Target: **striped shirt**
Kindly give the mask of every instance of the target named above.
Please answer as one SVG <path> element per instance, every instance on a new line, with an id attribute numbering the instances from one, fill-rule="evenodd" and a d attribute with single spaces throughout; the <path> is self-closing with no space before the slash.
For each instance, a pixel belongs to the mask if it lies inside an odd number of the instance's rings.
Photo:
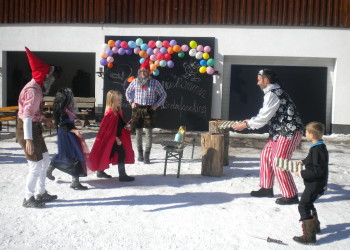
<path id="1" fill-rule="evenodd" d="M 155 105 L 160 106 L 164 103 L 167 96 L 167 95 L 164 89 L 160 83 L 160 82 L 152 78 L 146 83 L 145 87 L 141 86 L 142 85 L 137 84 L 137 78 L 135 78 L 130 84 L 125 93 L 127 101 L 131 104 L 132 103 L 136 103 L 140 105 Z"/>

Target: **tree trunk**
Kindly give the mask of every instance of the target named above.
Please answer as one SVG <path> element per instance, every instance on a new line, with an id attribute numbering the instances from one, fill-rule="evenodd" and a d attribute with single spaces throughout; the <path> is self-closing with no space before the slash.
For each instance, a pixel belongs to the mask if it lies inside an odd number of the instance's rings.
<path id="1" fill-rule="evenodd" d="M 201 174 L 204 176 L 211 176 L 218 177 L 222 176 L 223 172 L 224 147 L 224 134 L 201 134 L 202 157 L 202 169 Z"/>
<path id="2" fill-rule="evenodd" d="M 228 166 L 229 164 L 229 160 L 228 162 L 229 156 L 229 128 L 221 129 L 218 126 L 220 122 L 216 121 L 210 121 L 209 124 L 209 134 L 223 134 L 224 136 L 224 140 L 223 159 L 223 166 Z"/>

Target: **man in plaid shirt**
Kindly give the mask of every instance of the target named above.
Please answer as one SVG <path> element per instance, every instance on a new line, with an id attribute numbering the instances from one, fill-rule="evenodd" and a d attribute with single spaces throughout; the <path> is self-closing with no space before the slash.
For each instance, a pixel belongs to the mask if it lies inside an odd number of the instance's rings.
<path id="1" fill-rule="evenodd" d="M 141 65 L 138 73 L 138 77 L 134 79 L 126 90 L 126 100 L 130 103 L 132 108 L 131 123 L 131 128 L 136 130 L 136 140 L 138 151 L 138 161 L 142 161 L 146 164 L 150 164 L 150 153 L 152 145 L 152 137 L 153 129 L 155 126 L 155 110 L 164 103 L 167 95 L 160 82 L 151 77 L 150 72 L 149 59 L 146 59 Z M 146 136 L 145 149 L 145 153 L 143 154 L 142 138 L 143 128 L 145 128 Z"/>

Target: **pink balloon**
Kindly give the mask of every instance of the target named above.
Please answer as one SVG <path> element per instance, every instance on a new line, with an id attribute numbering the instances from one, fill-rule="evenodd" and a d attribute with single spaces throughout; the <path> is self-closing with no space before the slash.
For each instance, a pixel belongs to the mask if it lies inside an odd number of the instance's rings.
<path id="1" fill-rule="evenodd" d="M 188 51 L 189 47 L 189 46 L 185 44 L 181 46 L 181 50 L 185 52 Z"/>
<path id="2" fill-rule="evenodd" d="M 148 42 L 148 47 L 153 48 L 157 45 L 156 44 L 155 41 L 151 40 Z"/>
<path id="3" fill-rule="evenodd" d="M 118 52 L 118 48 L 117 47 L 113 47 L 112 50 L 114 54 L 117 54 Z"/>
<path id="4" fill-rule="evenodd" d="M 211 47 L 209 46 L 205 46 L 203 50 L 204 52 L 209 53 L 211 51 Z"/>
<path id="5" fill-rule="evenodd" d="M 196 51 L 202 52 L 204 48 L 203 47 L 202 45 L 198 45 L 196 49 L 198 50 Z"/>
<path id="6" fill-rule="evenodd" d="M 155 48 L 153 51 L 153 54 L 157 54 L 161 51 L 160 50 L 159 48 Z"/>
<path id="7" fill-rule="evenodd" d="M 208 66 L 206 70 L 207 74 L 208 74 L 212 75 L 214 72 L 214 68 L 209 66 Z"/>
<path id="8" fill-rule="evenodd" d="M 139 54 L 140 50 L 140 48 L 139 47 L 135 47 L 134 50 L 134 54 Z"/>

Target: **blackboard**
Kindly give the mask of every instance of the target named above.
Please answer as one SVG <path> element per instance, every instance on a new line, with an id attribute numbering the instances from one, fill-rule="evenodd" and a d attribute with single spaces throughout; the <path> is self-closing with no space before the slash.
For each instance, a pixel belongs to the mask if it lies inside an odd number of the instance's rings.
<path id="1" fill-rule="evenodd" d="M 206 73 L 202 74 L 198 70 L 200 66 L 199 60 L 189 55 L 187 50 L 184 58 L 179 58 L 176 53 L 171 54 L 175 66 L 172 68 L 164 67 L 158 67 L 160 72 L 159 76 L 152 76 L 162 84 L 167 94 L 167 99 L 163 106 L 159 107 L 156 112 L 157 116 L 156 127 L 164 129 L 177 129 L 181 126 L 186 126 L 187 130 L 203 131 L 207 131 L 211 113 L 212 85 L 212 76 Z M 125 98 L 125 81 L 128 77 L 133 76 L 137 77 L 137 72 L 140 66 L 140 56 L 135 54 L 129 55 L 124 55 L 114 54 L 114 64 L 113 68 L 104 67 L 105 72 L 104 81 L 104 105 L 106 94 L 111 89 L 120 91 L 123 95 L 123 107 L 124 117 L 126 120 L 130 119 L 131 113 L 130 105 Z M 145 36 L 139 37 L 135 36 L 105 36 L 105 44 L 110 40 L 133 41 L 140 37 L 146 44 L 151 40 L 169 41 L 176 40 L 178 45 L 189 44 L 190 40 L 195 40 L 199 44 L 205 46 L 207 45 L 211 47 L 210 57 L 212 58 L 215 50 L 215 39 L 206 37 L 159 37 Z"/>

